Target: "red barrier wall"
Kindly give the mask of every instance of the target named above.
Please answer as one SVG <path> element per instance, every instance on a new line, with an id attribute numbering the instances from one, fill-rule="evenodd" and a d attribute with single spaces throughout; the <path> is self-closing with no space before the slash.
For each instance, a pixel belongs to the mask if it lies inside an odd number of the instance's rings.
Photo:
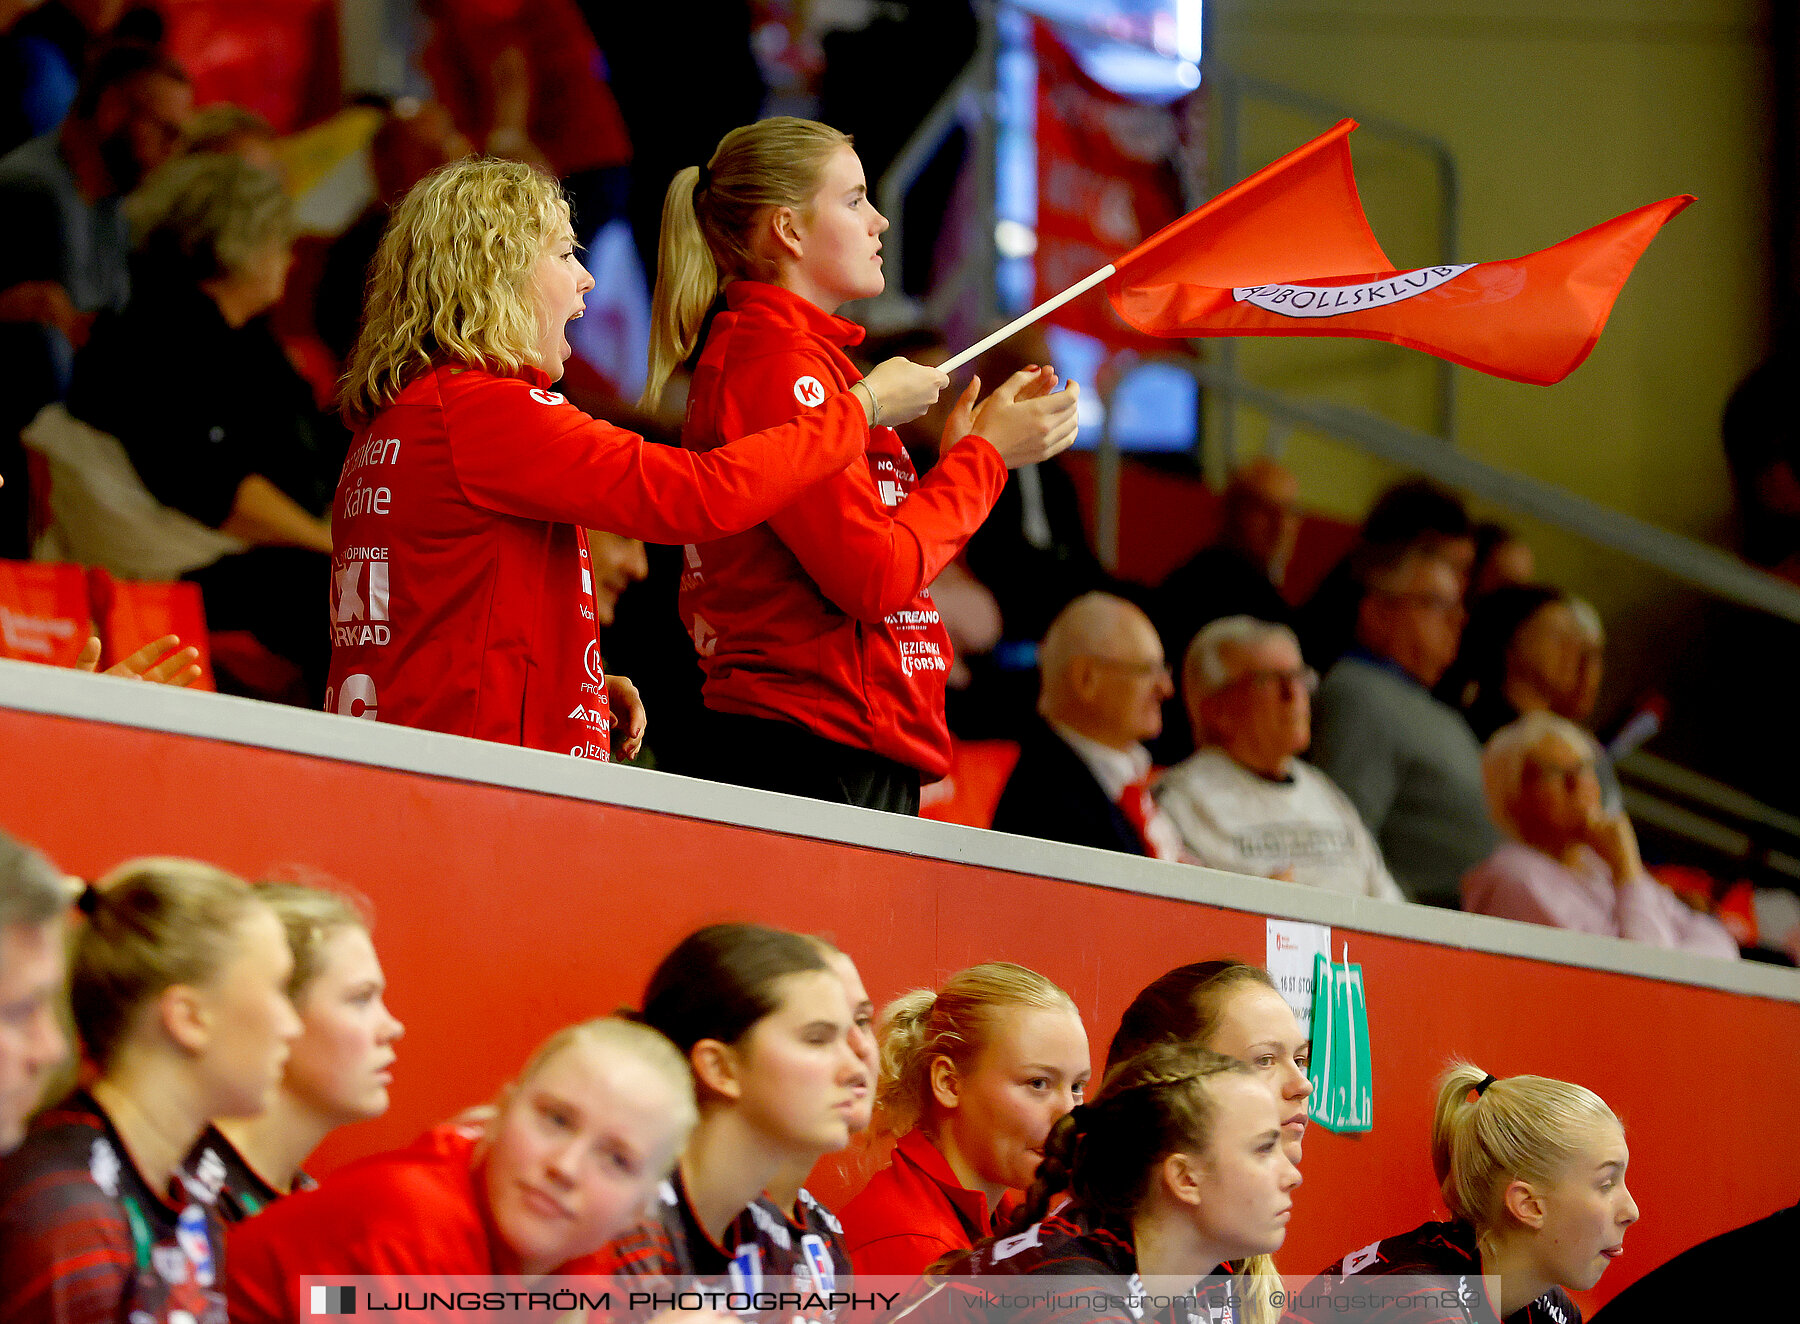
<path id="1" fill-rule="evenodd" d="M 1045 972 L 1076 997 L 1098 1060 L 1126 1002 L 1149 979 L 1179 962 L 1232 952 L 1260 961 L 1266 944 L 1263 914 L 552 795 L 0 706 L 0 823 L 89 877 L 134 854 L 182 852 L 252 875 L 290 863 L 328 872 L 373 898 L 393 1009 L 407 1022 L 390 1116 L 334 1136 L 314 1166 L 324 1171 L 356 1154 L 391 1145 L 488 1094 L 550 1028 L 633 1000 L 659 955 L 693 925 L 729 917 L 831 933 L 858 961 L 876 1001 L 983 959 L 1012 959 Z M 1356 931 L 1340 924 L 1333 935 L 1365 969 L 1374 1072 L 1376 1129 L 1361 1138 L 1310 1133 L 1297 1218 L 1280 1263 L 1304 1273 L 1375 1237 L 1415 1225 L 1435 1209 L 1426 1148 L 1431 1079 L 1451 1054 L 1466 1054 L 1497 1075 L 1533 1071 L 1576 1079 L 1598 1090 L 1624 1116 L 1632 1149 L 1630 1181 L 1645 1216 L 1594 1299 L 1600 1301 L 1684 1246 L 1792 1202 L 1800 1183 L 1800 1155 L 1784 1100 L 1800 1097 L 1800 1003 Z M 258 713 L 245 701 L 158 695 L 153 703 L 171 711 Z M 683 789 L 687 783 L 624 770 L 606 771 L 612 785 Z M 994 841 L 935 825 L 906 826 L 929 844 Z M 1245 880 L 1245 905 L 1277 907 L 1291 890 Z M 477 770 L 492 747 L 444 741 Z M 796 832 L 816 827 L 817 810 L 797 816 Z M 1071 869 L 1086 869 L 1093 855 L 1070 850 Z M 820 1193 L 848 1193 L 823 1172 Z M 755 797 L 781 814 L 795 802 Z M 855 823 L 893 821 L 847 811 Z"/>

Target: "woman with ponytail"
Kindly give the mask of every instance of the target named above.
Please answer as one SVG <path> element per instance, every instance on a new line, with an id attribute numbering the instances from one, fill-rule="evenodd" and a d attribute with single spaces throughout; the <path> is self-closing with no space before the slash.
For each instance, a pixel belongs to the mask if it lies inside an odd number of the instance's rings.
<path id="1" fill-rule="evenodd" d="M 1450 1218 L 1368 1244 L 1325 1270 L 1315 1287 L 1320 1294 L 1334 1291 L 1346 1276 L 1397 1275 L 1455 1281 L 1455 1306 L 1425 1306 L 1426 1293 L 1406 1293 L 1422 1303 L 1355 1316 L 1369 1324 L 1578 1324 L 1582 1313 L 1566 1293 L 1594 1288 L 1608 1265 L 1622 1253 L 1625 1233 L 1640 1214 L 1624 1182 L 1629 1154 L 1620 1122 L 1602 1099 L 1579 1085 L 1532 1075 L 1498 1078 L 1467 1062 L 1457 1062 L 1441 1077 L 1432 1133 L 1432 1162 Z M 1498 1283 L 1498 1297 L 1487 1294 L 1489 1283 Z"/>
<path id="2" fill-rule="evenodd" d="M 944 689 L 953 653 L 928 588 L 987 516 L 1011 468 L 1045 459 L 1066 447 L 1076 435 L 1076 391 L 1052 392 L 1056 375 L 1047 368 L 1019 372 L 977 408 L 973 380 L 953 409 L 937 465 L 920 480 L 892 426 L 911 414 L 889 398 L 884 365 L 864 379 L 845 352 L 863 339 L 863 328 L 835 315 L 841 305 L 882 293 L 881 234 L 888 224 L 870 202 L 861 164 L 846 135 L 817 122 L 781 116 L 733 130 L 704 166 L 679 172 L 664 204 L 646 405 L 654 406 L 674 366 L 696 356 L 682 444 L 709 453 L 761 427 L 818 416 L 822 403 L 848 388 L 864 401 L 864 416 L 840 416 L 829 425 L 863 457 L 746 533 L 689 546 L 679 605 L 701 660 L 709 725 L 702 773 L 719 780 L 911 814 L 917 812 L 920 781 L 942 777 L 950 765 Z"/>
<path id="3" fill-rule="evenodd" d="M 1015 964 L 995 962 L 972 967 L 951 977 L 939 991 L 915 990 L 889 1004 L 880 1017 L 881 1075 L 877 1092 L 878 1128 L 899 1138 L 890 1161 L 842 1211 L 846 1240 L 858 1273 L 914 1275 L 945 1253 L 968 1249 L 995 1231 L 995 1218 L 1006 1201 L 1031 1187 L 1052 1126 L 1081 1101 L 1091 1071 L 1087 1036 L 1070 996 L 1042 975 Z"/>
<path id="4" fill-rule="evenodd" d="M 1052 1131 L 1017 1234 L 995 1239 L 937 1264 L 910 1317 L 970 1321 L 992 1318 L 986 1305 L 991 1276 L 1055 1277 L 1039 1304 L 1008 1316 L 1024 1324 L 1103 1321 L 1134 1324 L 1147 1310 L 1126 1303 L 1146 1292 L 1165 1297 L 1207 1292 L 1210 1279 L 1226 1262 L 1271 1253 L 1284 1240 L 1300 1175 L 1283 1150 L 1276 1102 L 1243 1064 L 1194 1045 L 1170 1042 L 1156 1045 L 1112 1070 L 1094 1100 L 1065 1116 Z M 1228 1318 L 1245 1318 L 1235 1307 Z"/>
<path id="5" fill-rule="evenodd" d="M 854 1127 L 865 1117 L 870 1080 L 853 1042 L 852 1009 L 844 983 L 813 939 L 753 923 L 711 924 L 689 935 L 662 960 L 647 985 L 640 1019 L 666 1036 L 685 1055 L 693 1076 L 700 1117 L 650 1217 L 603 1252 L 607 1269 L 631 1277 L 741 1284 L 788 1277 L 808 1278 L 827 1294 L 851 1275 L 851 1265 L 826 1217 L 806 1218 L 796 1237 L 789 1214 L 765 1194 L 782 1176 L 847 1146 Z"/>
<path id="6" fill-rule="evenodd" d="M 222 1118 L 205 1132 L 187 1163 L 195 1178 L 213 1191 L 219 1214 L 229 1225 L 256 1214 L 277 1198 L 315 1185 L 302 1164 L 336 1127 L 381 1116 L 389 1106 L 388 1085 L 395 1056 L 394 1044 L 405 1031 L 384 1003 L 385 978 L 370 936 L 368 915 L 347 896 L 324 888 L 270 881 L 255 889 L 281 920 L 294 964 L 286 992 L 300 1018 L 303 1031 L 291 1047 L 282 1082 L 268 1108 L 254 1118 Z"/>
<path id="7" fill-rule="evenodd" d="M 38 1116 L 20 1147 L 0 1167 L 0 1318 L 34 1324 L 225 1324 L 224 1233 L 208 1190 L 183 1171 L 183 1161 L 212 1118 L 255 1116 L 269 1105 L 300 1024 L 285 994 L 292 962 L 279 919 L 245 882 L 210 866 L 187 860 L 149 859 L 127 863 L 83 893 L 71 967 L 71 1013 L 93 1080 Z"/>
<path id="8" fill-rule="evenodd" d="M 332 508 L 332 663 L 326 707 L 337 713 L 607 760 L 615 724 L 623 722 L 622 754 L 635 755 L 646 726 L 635 688 L 612 677 L 615 715 L 601 664 L 586 528 L 667 544 L 715 538 L 749 528 L 860 455 L 865 404 L 845 390 L 821 401 L 819 410 L 701 457 L 657 445 L 586 415 L 551 388 L 572 352 L 564 330 L 594 282 L 576 254 L 569 209 L 555 181 L 516 161 L 465 159 L 430 173 L 395 208 L 372 266 L 363 324 L 344 378 L 340 402 L 356 430 Z M 944 375 L 900 360 L 881 375 L 893 409 L 912 417 L 936 399 Z"/>

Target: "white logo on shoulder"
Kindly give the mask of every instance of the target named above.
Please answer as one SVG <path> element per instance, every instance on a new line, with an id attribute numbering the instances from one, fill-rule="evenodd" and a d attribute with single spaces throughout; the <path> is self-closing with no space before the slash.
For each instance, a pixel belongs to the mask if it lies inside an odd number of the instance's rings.
<path id="1" fill-rule="evenodd" d="M 1357 285 L 1333 286 L 1303 285 L 1269 285 L 1233 288 L 1234 301 L 1251 304 L 1268 312 L 1295 318 L 1321 318 L 1369 310 L 1402 302 L 1437 288 L 1467 271 L 1477 264 L 1451 264 L 1399 273 L 1381 280 Z"/>
<path id="2" fill-rule="evenodd" d="M 90 1176 L 94 1183 L 110 1199 L 116 1199 L 118 1195 L 121 1164 L 116 1152 L 105 1138 L 96 1138 L 90 1148 L 89 1169 Z"/>
<path id="3" fill-rule="evenodd" d="M 530 391 L 531 398 L 540 403 L 549 406 L 557 406 L 565 403 L 565 397 L 559 393 L 536 388 Z"/>
<path id="4" fill-rule="evenodd" d="M 1380 1241 L 1376 1241 L 1346 1256 L 1343 1262 L 1343 1271 L 1346 1276 L 1358 1273 L 1372 1264 L 1379 1258 Z"/>
<path id="5" fill-rule="evenodd" d="M 824 402 L 826 395 L 825 388 L 816 377 L 808 375 L 797 379 L 794 385 L 794 395 L 803 406 L 814 407 Z"/>
<path id="6" fill-rule="evenodd" d="M 999 1263 L 1014 1256 L 1024 1250 L 1040 1244 L 1041 1224 L 1034 1224 L 1025 1231 L 1013 1236 L 998 1240 L 992 1244 L 989 1254 L 991 1263 Z"/>

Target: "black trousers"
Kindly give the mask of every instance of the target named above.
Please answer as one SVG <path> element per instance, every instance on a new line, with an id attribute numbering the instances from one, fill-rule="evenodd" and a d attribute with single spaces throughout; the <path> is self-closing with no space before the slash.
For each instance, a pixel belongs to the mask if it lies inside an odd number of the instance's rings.
<path id="1" fill-rule="evenodd" d="M 920 772 L 872 752 L 834 742 L 793 723 L 707 710 L 701 721 L 700 760 L 694 772 L 711 780 L 912 816 L 919 814 Z"/>

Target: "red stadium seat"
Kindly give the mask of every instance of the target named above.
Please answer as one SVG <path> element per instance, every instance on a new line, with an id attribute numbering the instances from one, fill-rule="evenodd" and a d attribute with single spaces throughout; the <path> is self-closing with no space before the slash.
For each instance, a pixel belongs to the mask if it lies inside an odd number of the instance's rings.
<path id="1" fill-rule="evenodd" d="M 88 586 L 82 567 L 71 565 L 0 561 L 0 657 L 70 667 L 76 662 L 88 638 L 91 625 Z"/>
<path id="2" fill-rule="evenodd" d="M 991 826 L 1000 796 L 1020 755 L 1019 744 L 1007 740 L 958 741 L 953 738 L 952 768 L 946 778 L 921 788 L 921 817 L 985 828 Z"/>
<path id="3" fill-rule="evenodd" d="M 207 632 L 199 586 L 184 582 L 139 582 L 116 579 L 103 569 L 96 567 L 87 570 L 87 588 L 97 632 L 103 641 L 101 667 L 107 668 L 154 640 L 168 634 L 179 634 L 184 644 L 198 648 L 202 675 L 191 688 L 213 691 L 218 688 L 213 665 L 213 647 Z"/>

